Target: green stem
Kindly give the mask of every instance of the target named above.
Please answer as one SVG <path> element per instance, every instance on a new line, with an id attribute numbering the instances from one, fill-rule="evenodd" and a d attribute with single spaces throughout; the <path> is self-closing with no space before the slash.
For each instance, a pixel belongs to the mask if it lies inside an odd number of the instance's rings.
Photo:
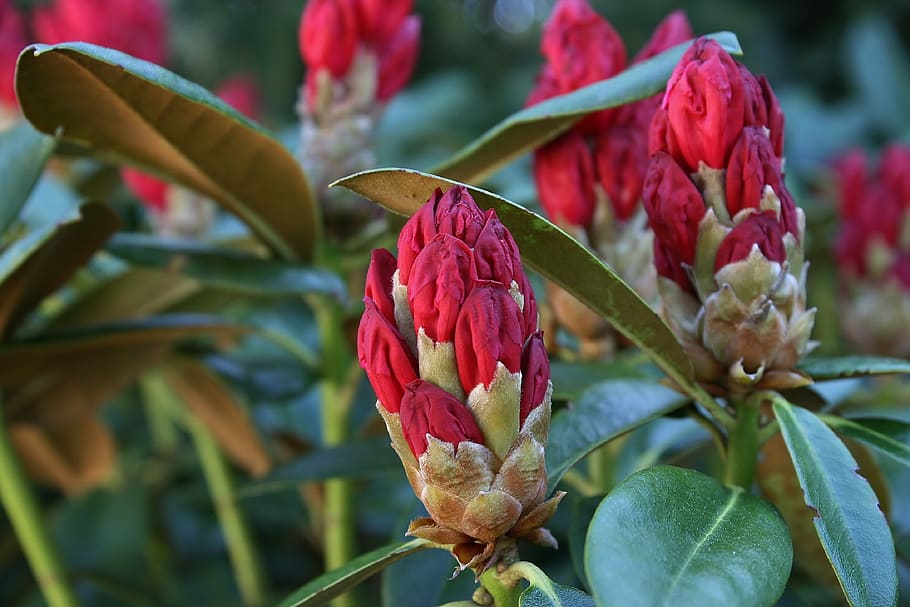
<path id="1" fill-rule="evenodd" d="M 615 483 L 616 464 L 623 444 L 625 440 L 625 435 L 614 439 L 595 450 L 588 458 L 588 469 L 591 480 L 591 484 L 598 488 L 599 493 L 607 493 L 612 489 Z"/>
<path id="2" fill-rule="evenodd" d="M 741 487 L 747 491 L 751 489 L 757 460 L 759 444 L 758 436 L 759 430 L 758 426 L 761 399 L 749 398 L 736 403 L 736 423 L 729 435 L 724 480 L 727 484 Z"/>
<path id="3" fill-rule="evenodd" d="M 170 411 L 167 410 L 166 403 L 171 403 L 173 398 L 165 381 L 159 372 L 151 371 L 139 379 L 139 387 L 152 444 L 154 451 L 160 454 L 175 452 L 179 442 L 179 435 Z"/>
<path id="4" fill-rule="evenodd" d="M 231 473 L 227 463 L 213 438 L 206 427 L 193 415 L 187 413 L 187 425 L 193 440 L 225 540 L 228 553 L 243 603 L 251 607 L 263 605 L 265 597 L 262 570 L 249 528 L 236 500 Z"/>
<path id="5" fill-rule="evenodd" d="M 78 607 L 79 603 L 68 584 L 61 560 L 50 540 L 34 495 L 25 477 L 20 463 L 14 451 L 1 412 L 0 415 L 0 500 L 6 512 L 42 594 L 50 607 Z"/>

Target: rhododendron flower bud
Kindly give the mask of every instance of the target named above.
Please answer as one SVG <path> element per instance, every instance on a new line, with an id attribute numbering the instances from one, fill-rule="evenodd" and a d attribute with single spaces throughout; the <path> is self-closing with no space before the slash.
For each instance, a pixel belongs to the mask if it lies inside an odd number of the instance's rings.
<path id="1" fill-rule="evenodd" d="M 407 223 L 400 234 L 398 260 L 385 250 L 375 250 L 367 276 L 364 313 L 358 332 L 359 359 L 378 397 L 377 404 L 412 487 L 431 517 L 413 522 L 408 533 L 450 546 L 462 565 L 481 571 L 496 560 L 501 537 L 523 538 L 545 545 L 556 545 L 551 535 L 541 527 L 555 510 L 563 494 L 546 499 L 546 472 L 543 457 L 549 423 L 551 386 L 549 364 L 537 322 L 534 296 L 523 270 L 514 240 L 492 211 L 482 212 L 465 187 L 453 187 L 444 194 L 438 190 Z"/>
<path id="2" fill-rule="evenodd" d="M 355 0 L 310 0 L 305 6 L 299 28 L 299 42 L 304 61 L 311 70 L 327 69 L 335 78 L 342 78 L 348 72 L 358 46 L 358 26 L 357 9 Z"/>
<path id="3" fill-rule="evenodd" d="M 815 311 L 806 309 L 805 274 L 802 245 L 805 219 L 786 187 L 772 131 L 783 126 L 783 118 L 766 82 L 753 76 L 713 42 L 698 39 L 683 57 L 669 83 L 662 107 L 652 122 L 650 140 L 656 149 L 650 160 L 643 190 L 644 204 L 655 235 L 654 251 L 664 314 L 693 361 L 697 379 L 737 397 L 758 388 L 780 389 L 794 387 L 812 381 L 793 370 L 799 359 L 815 345 L 809 340 Z"/>
<path id="4" fill-rule="evenodd" d="M 403 23 L 413 8 L 414 0 L 356 0 L 356 5 L 361 34 L 365 42 L 376 47 L 381 47 L 397 36 Z"/>
<path id="5" fill-rule="evenodd" d="M 684 11 L 677 10 L 668 14 L 657 26 L 647 44 L 635 56 L 633 63 L 644 61 L 653 57 L 668 49 L 694 37 L 694 33 Z"/>
<path id="6" fill-rule="evenodd" d="M 167 16 L 163 2 L 159 0 L 54 0 L 50 5 L 37 8 L 32 19 L 35 34 L 41 43 L 54 44 L 74 40 L 87 42 L 116 49 L 138 58 L 157 64 L 164 63 L 167 53 Z"/>
<path id="7" fill-rule="evenodd" d="M 27 44 L 24 18 L 10 0 L 0 0 L 0 131 L 4 128 L 18 112 L 18 103 L 15 92 L 14 79 L 16 64 L 20 52 Z"/>
<path id="8" fill-rule="evenodd" d="M 417 61 L 420 41 L 421 21 L 417 16 L 411 16 L 404 20 L 397 32 L 384 47 L 380 55 L 376 98 L 381 102 L 387 102 L 405 86 L 410 79 Z"/>
<path id="9" fill-rule="evenodd" d="M 582 136 L 574 132 L 570 132 L 538 149 L 534 155 L 534 175 L 541 202 L 547 215 L 559 223 L 585 227 L 592 223 L 595 205 L 595 171 L 591 151 Z"/>
<path id="10" fill-rule="evenodd" d="M 876 171 L 868 169 L 865 154 L 859 150 L 849 152 L 835 163 L 841 221 L 835 249 L 842 286 L 840 299 L 841 319 L 847 337 L 864 353 L 910 358 L 910 237 L 910 147 L 894 143 L 883 150 Z"/>

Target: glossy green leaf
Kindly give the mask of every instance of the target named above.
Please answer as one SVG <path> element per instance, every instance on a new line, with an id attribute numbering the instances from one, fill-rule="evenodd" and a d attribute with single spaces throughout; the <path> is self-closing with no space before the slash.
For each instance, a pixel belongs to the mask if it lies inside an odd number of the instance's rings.
<path id="1" fill-rule="evenodd" d="M 47 134 L 63 130 L 63 140 L 87 146 L 106 158 L 134 164 L 161 177 L 186 186 L 208 196 L 242 219 L 269 247 L 285 259 L 306 261 L 311 257 L 318 230 L 318 209 L 304 174 L 294 157 L 275 139 L 206 90 L 160 67 L 113 50 L 84 43 L 66 43 L 57 45 L 34 45 L 24 50 L 19 59 L 16 84 L 23 112 L 37 129 Z"/>
<path id="2" fill-rule="evenodd" d="M 596 604 L 602 607 L 626 605 L 674 606 L 693 605 L 735 605 L 739 607 L 771 607 L 783 593 L 792 566 L 792 547 L 787 527 L 772 505 L 736 487 L 725 486 L 713 478 L 692 470 L 661 466 L 640 472 L 628 478 L 607 496 L 596 511 L 587 535 L 585 566 Z"/>
<path id="3" fill-rule="evenodd" d="M 276 468 L 265 478 L 241 488 L 237 493 L 244 497 L 253 497 L 298 486 L 302 483 L 327 480 L 333 478 L 364 478 L 401 467 L 399 459 L 391 448 L 387 436 L 354 441 L 308 453 Z"/>
<path id="4" fill-rule="evenodd" d="M 410 541 L 387 545 L 357 557 L 344 566 L 313 579 L 281 602 L 278 607 L 315 607 L 326 603 L 398 560 L 409 554 L 431 547 L 425 540 L 417 539 Z"/>
<path id="5" fill-rule="evenodd" d="M 618 436 L 684 405 L 689 400 L 669 388 L 650 382 L 631 380 L 616 380 L 601 383 L 582 394 L 572 407 L 559 412 L 552 418 L 546 455 L 546 463 L 549 485 L 551 492 L 567 470 L 588 454 L 610 440 Z"/>
<path id="6" fill-rule="evenodd" d="M 818 535 L 846 596 L 851 605 L 892 607 L 897 604 L 897 583 L 895 548 L 887 522 L 880 508 L 878 499 L 868 482 L 857 473 L 858 465 L 844 444 L 817 416 L 807 410 L 777 399 L 772 406 L 805 495 L 806 504 L 817 512 L 814 522 Z"/>
<path id="7" fill-rule="evenodd" d="M 566 290 L 612 323 L 615 328 L 651 357 L 670 378 L 701 402 L 711 398 L 692 380 L 693 372 L 689 359 L 669 328 L 647 304 L 607 266 L 582 245 L 552 223 L 523 207 L 482 189 L 468 186 L 477 204 L 483 208 L 494 208 L 502 222 L 510 229 L 520 248 L 524 262 Z M 362 172 L 344 178 L 335 183 L 358 193 L 397 213 L 411 215 L 430 198 L 436 188 L 447 189 L 458 182 L 417 171 L 389 168 Z"/>
<path id="8" fill-rule="evenodd" d="M 205 285 L 247 295 L 262 296 L 282 296 L 318 293 L 329 295 L 341 300 L 345 295 L 345 287 L 340 277 L 326 270 L 264 258 L 230 248 L 207 245 L 196 241 L 178 241 L 139 234 L 120 233 L 116 235 L 108 242 L 106 249 L 113 254 L 137 266 L 167 270 L 197 280 Z"/>
<path id="9" fill-rule="evenodd" d="M 810 356 L 800 362 L 798 366 L 799 370 L 809 375 L 816 381 L 860 376 L 893 374 L 910 374 L 910 360 L 894 358 L 867 356 L 819 357 Z"/>
<path id="10" fill-rule="evenodd" d="M 884 454 L 906 466 L 910 466 L 910 423 L 894 419 L 880 418 L 855 418 L 847 419 L 842 417 L 830 415 L 821 415 L 821 419 L 841 435 L 862 441 L 874 447 Z"/>
<path id="11" fill-rule="evenodd" d="M 523 591 L 519 598 L 519 607 L 594 607 L 593 598 L 584 592 L 575 588 L 561 585 L 551 581 L 546 587 L 533 584 Z"/>
<path id="12" fill-rule="evenodd" d="M 26 120 L 0 133 L 0 184 L 3 184 L 3 191 L 0 195 L 0 235 L 8 228 L 18 215 L 28 198 L 56 144 L 56 139 L 38 132 Z"/>
<path id="13" fill-rule="evenodd" d="M 88 261 L 91 257 L 118 228 L 119 220 L 115 213 L 107 206 L 95 203 L 90 203 L 82 206 L 78 217 L 34 231 L 11 245 L 0 256 L 0 337 L 6 335 L 17 322 L 45 297 L 64 284 L 77 269 Z"/>
<path id="14" fill-rule="evenodd" d="M 524 153 L 528 152 L 572 127 L 575 123 L 591 112 L 619 106 L 657 93 L 663 89 L 672 71 L 691 42 L 687 42 L 676 46 L 644 62 L 632 66 L 615 76 L 564 95 L 554 97 L 511 115 L 449 159 L 433 169 L 433 173 L 458 181 L 478 183 Z M 731 53 L 742 53 L 736 36 L 728 31 L 708 34 Z"/>

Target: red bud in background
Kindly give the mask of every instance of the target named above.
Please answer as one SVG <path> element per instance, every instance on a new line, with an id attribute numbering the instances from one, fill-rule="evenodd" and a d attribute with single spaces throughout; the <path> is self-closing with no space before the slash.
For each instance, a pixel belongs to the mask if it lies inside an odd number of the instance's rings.
<path id="1" fill-rule="evenodd" d="M 400 29 L 407 16 L 413 8 L 413 0 L 354 0 L 357 11 L 360 35 L 365 43 L 375 48 L 382 48 L 400 33 Z"/>
<path id="2" fill-rule="evenodd" d="M 302 56 L 310 71 L 314 72 L 325 68 L 336 78 L 341 78 L 348 72 L 358 45 L 358 21 L 354 0 L 309 0 L 304 10 L 299 30 L 299 43 Z"/>
<path id="3" fill-rule="evenodd" d="M 27 44 L 24 19 L 19 11 L 15 8 L 10 0 L 0 0 L 0 105 L 16 108 L 18 104 L 15 92 L 15 86 L 14 78 L 17 59 L 20 52 Z"/>
<path id="4" fill-rule="evenodd" d="M 643 129 L 615 127 L 596 139 L 595 154 L 597 171 L 600 182 L 610 199 L 617 218 L 623 221 L 628 220 L 637 209 L 641 197 L 643 181 L 648 162 L 646 150 L 646 133 Z"/>
<path id="5" fill-rule="evenodd" d="M 387 44 L 383 46 L 379 56 L 379 65 L 377 99 L 381 102 L 386 102 L 405 86 L 410 79 L 417 61 L 420 43 L 421 21 L 418 16 L 410 16 L 403 22 L 395 35 Z"/>
<path id="6" fill-rule="evenodd" d="M 694 38 L 694 33 L 684 11 L 677 10 L 668 14 L 658 25 L 647 43 L 634 58 L 633 63 L 641 62 L 651 58 L 672 47 Z"/>
<path id="7" fill-rule="evenodd" d="M 534 151 L 533 171 L 541 202 L 548 216 L 558 222 L 563 221 L 576 226 L 586 226 L 590 224 L 594 213 L 595 201 L 593 185 L 595 180 L 594 165 L 591 153 L 583 137 L 573 130 Z"/>
<path id="8" fill-rule="evenodd" d="M 167 205 L 167 192 L 170 185 L 166 182 L 133 168 L 125 167 L 121 171 L 121 176 L 125 184 L 132 193 L 144 204 L 154 210 L 160 212 L 166 211 Z"/>
<path id="9" fill-rule="evenodd" d="M 251 74 L 241 73 L 233 76 L 222 82 L 215 91 L 216 95 L 240 113 L 257 121 L 261 115 L 260 94 L 259 87 Z"/>
<path id="10" fill-rule="evenodd" d="M 455 446 L 464 441 L 484 444 L 483 435 L 472 414 L 464 404 L 444 390 L 430 383 L 418 379 L 406 385 L 401 405 L 400 414 L 403 433 L 414 456 L 418 458 L 426 452 L 428 444 L 427 434 Z"/>

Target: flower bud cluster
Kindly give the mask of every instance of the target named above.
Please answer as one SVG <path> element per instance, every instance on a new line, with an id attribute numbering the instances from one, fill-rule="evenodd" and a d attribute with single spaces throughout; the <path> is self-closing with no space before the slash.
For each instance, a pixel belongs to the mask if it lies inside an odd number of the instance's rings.
<path id="1" fill-rule="evenodd" d="M 439 191 L 405 224 L 398 241 L 398 259 L 384 249 L 374 251 L 366 281 L 365 311 L 358 332 L 359 359 L 378 397 L 377 404 L 412 487 L 431 517 L 413 522 L 408 533 L 450 546 L 462 565 L 482 570 L 495 560 L 497 541 L 504 536 L 524 538 L 547 546 L 556 542 L 541 525 L 554 513 L 562 494 L 546 499 L 547 486 L 544 453 L 550 417 L 550 368 L 538 323 L 535 298 L 521 264 L 517 245 L 494 211 L 481 212 L 465 187 L 453 187 L 444 194 Z"/>
<path id="2" fill-rule="evenodd" d="M 859 150 L 848 153 L 836 162 L 841 223 L 835 249 L 843 289 L 841 295 L 841 321 L 848 338 L 866 353 L 910 358 L 910 146 L 893 144 L 883 150 L 875 174 L 870 174 L 865 154 Z"/>
<path id="3" fill-rule="evenodd" d="M 808 382 L 792 368 L 813 345 L 809 339 L 815 311 L 805 309 L 804 216 L 785 186 L 783 172 L 783 114 L 764 76 L 757 78 L 712 40 L 698 39 L 683 57 L 670 78 L 663 100 L 654 117 L 649 135 L 650 158 L 643 189 L 644 204 L 655 236 L 654 253 L 665 317 L 684 344 L 694 364 L 698 380 L 732 392 L 760 387 L 784 388 Z"/>
<path id="4" fill-rule="evenodd" d="M 536 151 L 533 162 L 534 175 L 541 204 L 549 217 L 609 264 L 647 300 L 657 304 L 656 279 L 652 262 L 652 236 L 640 203 L 643 180 L 648 158 L 647 134 L 651 119 L 660 102 L 659 95 L 617 108 L 600 111 L 585 118 L 567 132 Z M 623 42 L 611 24 L 592 9 L 586 0 L 559 0 L 543 32 L 541 50 L 547 61 L 528 100 L 530 106 L 552 97 L 567 93 L 615 75 L 627 67 L 626 49 Z M 612 344 L 611 333 L 605 320 L 555 285 L 548 285 L 549 300 L 558 324 L 579 338 L 582 356 L 596 357 L 608 352 Z M 631 62 L 640 62 L 692 37 L 691 28 L 684 14 L 679 10 L 667 16 L 658 26 L 651 39 Z"/>

